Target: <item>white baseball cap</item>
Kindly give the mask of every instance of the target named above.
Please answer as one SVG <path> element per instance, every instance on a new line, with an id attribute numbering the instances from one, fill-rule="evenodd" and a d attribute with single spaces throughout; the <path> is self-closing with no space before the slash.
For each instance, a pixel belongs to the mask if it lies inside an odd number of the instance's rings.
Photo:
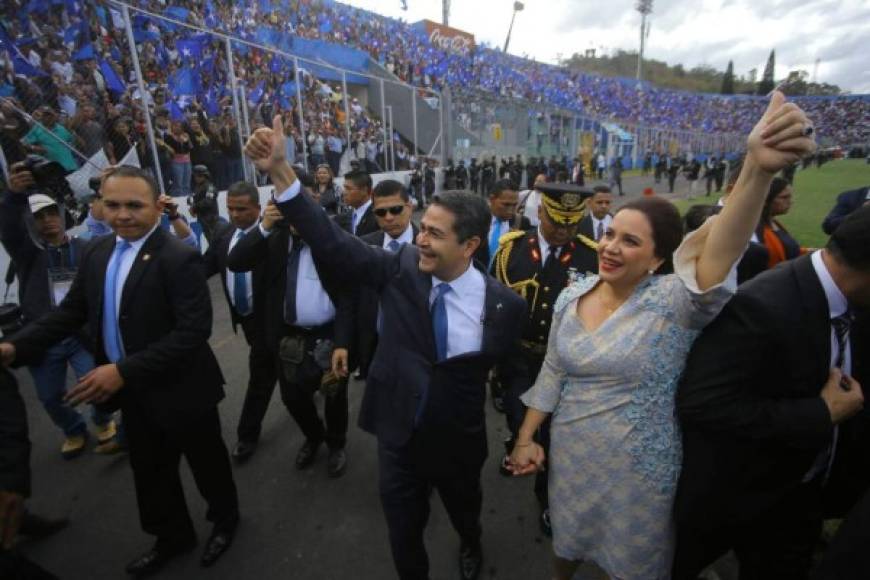
<path id="1" fill-rule="evenodd" d="M 56 201 L 48 195 L 39 193 L 28 196 L 31 213 L 35 214 L 44 209 L 51 206 L 57 207 L 58 205 Z"/>

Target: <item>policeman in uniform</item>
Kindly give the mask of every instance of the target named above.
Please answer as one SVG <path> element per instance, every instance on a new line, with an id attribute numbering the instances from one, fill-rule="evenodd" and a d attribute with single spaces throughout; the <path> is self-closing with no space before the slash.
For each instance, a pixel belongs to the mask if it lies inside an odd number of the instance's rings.
<path id="1" fill-rule="evenodd" d="M 553 305 L 561 291 L 575 279 L 598 271 L 597 243 L 578 232 L 579 224 L 584 215 L 585 201 L 593 196 L 592 190 L 569 184 L 542 183 L 535 187 L 542 193 L 538 214 L 540 224 L 536 230 L 510 232 L 500 238 L 499 247 L 492 264 L 492 273 L 500 281 L 526 299 L 528 306 L 528 318 L 525 323 L 521 350 L 525 364 L 520 366 L 526 377 L 521 383 L 527 389 L 533 384 L 543 364 L 552 318 Z M 506 463 L 525 412 L 525 408 L 519 398 L 523 391 L 509 390 L 505 395 L 505 412 L 511 435 L 505 443 L 507 453 L 500 467 L 501 474 L 510 475 Z M 550 534 L 546 472 L 538 472 L 535 484 L 535 492 L 541 507 L 541 525 L 545 533 Z M 549 451 L 549 420 L 541 429 L 539 435 L 540 443 Z M 512 384 L 504 377 L 499 377 L 507 384 Z"/>

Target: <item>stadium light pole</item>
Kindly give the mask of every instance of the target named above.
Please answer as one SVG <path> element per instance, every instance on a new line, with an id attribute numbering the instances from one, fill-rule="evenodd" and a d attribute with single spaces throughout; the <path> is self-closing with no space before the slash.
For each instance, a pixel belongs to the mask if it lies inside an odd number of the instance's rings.
<path id="1" fill-rule="evenodd" d="M 451 0 L 442 0 L 442 24 L 445 26 L 449 26 L 450 1 Z"/>
<path id="2" fill-rule="evenodd" d="M 653 5 L 653 0 L 637 0 L 636 9 L 642 16 L 640 31 L 640 47 L 638 56 L 636 78 L 639 83 L 642 79 L 642 63 L 645 45 L 645 41 L 648 31 L 647 16 L 652 13 Z"/>
<path id="3" fill-rule="evenodd" d="M 503 52 L 507 52 L 515 19 L 517 12 L 524 10 L 524 4 L 516 0 L 513 5 L 513 11 L 511 20 L 505 43 L 504 47 Z"/>

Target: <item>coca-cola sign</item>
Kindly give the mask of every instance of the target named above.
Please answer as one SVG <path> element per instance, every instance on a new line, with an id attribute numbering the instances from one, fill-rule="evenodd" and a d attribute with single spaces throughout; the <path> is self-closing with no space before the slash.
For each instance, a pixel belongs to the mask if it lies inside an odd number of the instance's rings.
<path id="1" fill-rule="evenodd" d="M 457 29 L 442 25 L 432 21 L 425 20 L 426 31 L 429 38 L 430 43 L 434 46 L 448 52 L 467 53 L 473 50 L 475 46 L 475 40 L 474 35 L 468 33 Z"/>

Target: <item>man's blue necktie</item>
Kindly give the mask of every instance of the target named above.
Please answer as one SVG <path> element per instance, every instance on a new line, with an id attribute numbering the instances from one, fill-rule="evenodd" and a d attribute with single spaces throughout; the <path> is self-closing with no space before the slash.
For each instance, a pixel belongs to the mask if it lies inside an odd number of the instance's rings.
<path id="1" fill-rule="evenodd" d="M 435 340 L 437 360 L 442 361 L 447 358 L 448 340 L 448 320 L 445 295 L 452 289 L 448 283 L 441 283 L 434 287 L 437 293 L 430 310 Z M 418 406 L 415 418 L 415 426 L 419 425 L 424 410 L 428 401 L 429 387 L 428 382 L 423 388 L 420 402 Z"/>
<path id="2" fill-rule="evenodd" d="M 300 257 L 304 244 L 301 238 L 293 236 L 293 244 L 288 256 L 285 296 L 285 321 L 289 324 L 293 324 L 297 321 L 296 295 Z"/>
<path id="3" fill-rule="evenodd" d="M 401 246 L 401 243 L 394 239 L 388 243 L 388 248 L 390 252 L 396 253 L 400 250 Z"/>
<path id="4" fill-rule="evenodd" d="M 119 279 L 120 267 L 123 256 L 133 246 L 128 242 L 124 240 L 116 243 L 115 249 L 110 259 L 109 266 L 107 270 L 104 285 L 103 316 L 102 325 L 104 349 L 109 361 L 114 363 L 120 360 L 124 355 L 123 346 L 118 321 L 117 302 L 116 298 Z"/>
<path id="5" fill-rule="evenodd" d="M 236 312 L 243 317 L 249 315 L 251 311 L 251 307 L 248 300 L 247 287 L 247 272 L 234 272 L 233 279 L 233 293 Z M 241 240 L 245 235 L 245 231 L 239 230 L 237 236 L 237 242 Z"/>
<path id="6" fill-rule="evenodd" d="M 435 338 L 437 356 L 437 360 L 441 361 L 447 358 L 448 336 L 448 321 L 445 296 L 451 289 L 450 285 L 446 283 L 440 283 L 435 288 L 437 294 L 433 302 L 430 310 Z"/>
<path id="7" fill-rule="evenodd" d="M 489 260 L 488 267 L 491 267 L 493 261 L 499 245 L 499 240 L 501 233 L 501 221 L 496 219 L 493 225 L 489 241 Z"/>

